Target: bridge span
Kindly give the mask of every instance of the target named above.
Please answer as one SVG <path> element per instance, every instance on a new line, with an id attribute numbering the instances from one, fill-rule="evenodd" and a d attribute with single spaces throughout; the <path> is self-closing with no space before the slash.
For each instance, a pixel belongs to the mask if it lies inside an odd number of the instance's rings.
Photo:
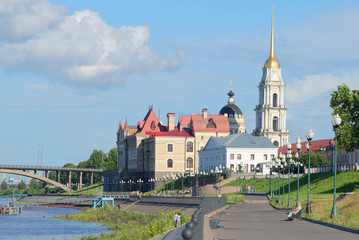
<path id="1" fill-rule="evenodd" d="M 0 172 L 13 174 L 30 177 L 36 179 L 40 180 L 60 188 L 67 192 L 71 190 L 70 188 L 60 183 L 60 172 L 67 172 L 67 177 L 68 183 L 71 183 L 71 178 L 72 172 L 77 172 L 79 177 L 78 178 L 78 188 L 81 189 L 82 187 L 82 177 L 84 172 L 90 173 L 90 184 L 93 185 L 93 174 L 98 173 L 103 174 L 103 169 L 77 168 L 54 167 L 44 166 L 39 166 L 17 165 L 0 165 Z M 57 181 L 51 180 L 49 176 L 50 171 L 55 171 L 57 176 Z M 45 177 L 38 175 L 38 171 L 42 171 L 45 173 Z M 27 172 L 29 171 L 33 171 L 33 173 Z"/>

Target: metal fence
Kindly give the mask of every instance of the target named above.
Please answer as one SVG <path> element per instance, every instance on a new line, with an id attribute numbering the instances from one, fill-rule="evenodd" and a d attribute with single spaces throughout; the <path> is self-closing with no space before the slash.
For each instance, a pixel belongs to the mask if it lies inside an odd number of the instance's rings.
<path id="1" fill-rule="evenodd" d="M 349 164 L 341 165 L 337 165 L 337 171 L 340 172 L 347 171 L 351 171 L 355 170 L 359 171 L 359 166 L 356 162 L 356 164 Z M 310 168 L 310 172 L 313 173 L 328 172 L 332 172 L 334 171 L 334 167 L 333 165 L 331 166 L 322 167 L 316 168 Z M 305 173 L 308 173 L 308 168 L 305 168 Z"/>

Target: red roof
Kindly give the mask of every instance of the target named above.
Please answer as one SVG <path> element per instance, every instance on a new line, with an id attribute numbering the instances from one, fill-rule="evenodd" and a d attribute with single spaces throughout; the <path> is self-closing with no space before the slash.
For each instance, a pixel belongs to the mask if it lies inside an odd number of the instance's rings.
<path id="1" fill-rule="evenodd" d="M 323 148 L 327 148 L 329 145 L 334 146 L 334 139 L 324 139 L 322 140 L 317 140 L 311 141 L 311 151 L 316 152 L 323 150 Z M 285 146 L 283 146 L 278 149 L 278 153 L 282 153 L 283 154 L 287 153 L 287 147 Z M 307 151 L 306 146 L 307 142 L 302 142 L 300 152 L 305 152 Z M 291 144 L 291 151 L 292 153 L 297 152 L 296 145 L 296 143 L 292 143 L 294 144 Z"/>
<path id="2" fill-rule="evenodd" d="M 207 118 L 204 118 L 203 115 L 199 114 L 197 115 L 181 116 L 179 120 L 179 123 L 183 123 L 185 127 L 192 128 L 193 132 L 220 132 L 229 133 L 229 124 L 228 119 L 226 116 L 222 115 L 207 115 Z"/>
<path id="3" fill-rule="evenodd" d="M 187 128 L 183 128 L 180 132 L 176 126 L 175 129 L 169 132 L 146 132 L 146 134 L 151 136 L 151 137 L 155 136 L 159 136 L 168 137 L 168 136 L 173 137 L 194 137 L 191 132 L 191 130 Z"/>

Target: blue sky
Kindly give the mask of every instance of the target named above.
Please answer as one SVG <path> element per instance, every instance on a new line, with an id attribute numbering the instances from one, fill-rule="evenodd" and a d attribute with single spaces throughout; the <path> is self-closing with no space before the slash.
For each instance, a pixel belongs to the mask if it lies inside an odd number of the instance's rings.
<path id="1" fill-rule="evenodd" d="M 108 151 L 115 146 L 118 123 L 127 117 L 130 124 L 134 125 L 145 116 L 149 105 L 153 105 L 162 122 L 167 125 L 166 112 L 181 114 L 200 113 L 203 108 L 208 108 L 210 114 L 217 114 L 226 101 L 231 79 L 236 103 L 244 112 L 247 131 L 252 132 L 255 126 L 255 114 L 253 110 L 258 102 L 258 84 L 261 78 L 263 65 L 269 54 L 271 11 L 275 8 L 275 54 L 282 68 L 282 75 L 286 88 L 285 104 L 289 107 L 287 125 L 292 143 L 299 135 L 303 140 L 307 130 L 312 129 L 316 139 L 332 138 L 331 124 L 331 111 L 329 107 L 330 93 L 343 82 L 353 89 L 359 89 L 359 50 L 358 46 L 359 1 L 183 1 L 175 3 L 168 1 L 127 1 L 3 0 L 0 4 L 0 70 L 0 162 L 6 164 L 37 165 L 38 144 L 43 150 L 43 165 L 61 166 L 69 162 L 77 164 L 87 159 L 94 149 Z"/>

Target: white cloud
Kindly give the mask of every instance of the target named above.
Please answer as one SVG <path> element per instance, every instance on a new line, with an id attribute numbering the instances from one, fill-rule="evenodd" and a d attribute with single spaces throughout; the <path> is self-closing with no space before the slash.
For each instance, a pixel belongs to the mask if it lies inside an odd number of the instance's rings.
<path id="1" fill-rule="evenodd" d="M 324 93 L 330 91 L 337 89 L 337 86 L 344 83 L 351 88 L 359 89 L 359 69 L 355 69 L 350 71 L 338 74 L 331 73 L 315 74 L 305 76 L 301 79 L 292 79 L 288 85 L 285 94 L 285 96 L 289 103 L 299 103 L 307 101 Z"/>
<path id="2" fill-rule="evenodd" d="M 183 52 L 179 52 L 177 56 L 173 59 L 155 54 L 147 45 L 151 33 L 147 26 L 123 26 L 116 28 L 108 25 L 97 13 L 90 10 L 82 10 L 69 16 L 63 15 L 56 19 L 61 21 L 55 26 L 50 27 L 52 21 L 47 21 L 44 28 L 37 28 L 32 32 L 21 35 L 30 37 L 22 42 L 5 42 L 0 47 L 0 63 L 7 69 L 13 71 L 29 71 L 42 74 L 54 80 L 59 80 L 83 86 L 99 86 L 104 87 L 124 83 L 133 75 L 147 72 L 154 68 L 169 70 L 179 66 L 183 63 L 185 57 Z M 38 0 L 38 4 L 48 6 L 49 2 L 42 0 Z M 48 11 L 57 13 L 54 8 L 48 7 Z"/>
<path id="3" fill-rule="evenodd" d="M 30 38 L 34 35 L 58 24 L 62 19 L 67 10 L 64 5 L 54 5 L 46 0 L 2 0 L 0 3 L 0 40 L 20 40 Z"/>

